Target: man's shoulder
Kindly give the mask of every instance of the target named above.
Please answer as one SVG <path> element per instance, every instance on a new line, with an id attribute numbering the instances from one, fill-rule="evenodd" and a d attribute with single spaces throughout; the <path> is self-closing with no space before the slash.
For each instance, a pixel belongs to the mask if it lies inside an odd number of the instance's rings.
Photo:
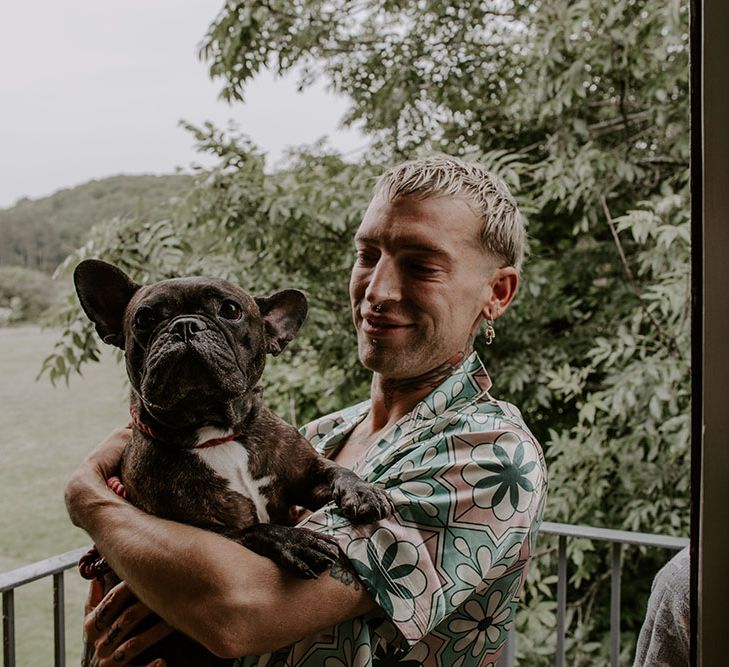
<path id="1" fill-rule="evenodd" d="M 419 410 L 419 416 L 425 418 L 425 422 L 434 425 L 434 432 L 441 432 L 445 435 L 492 433 L 503 431 L 519 432 L 538 447 L 537 441 L 527 425 L 521 411 L 514 405 L 506 401 L 495 398 L 491 393 L 492 381 L 478 354 L 474 351 L 463 363 L 462 367 L 424 399 Z"/>
<path id="2" fill-rule="evenodd" d="M 654 580 L 652 587 L 653 590 L 665 590 L 688 601 L 690 581 L 690 556 L 688 546 L 680 551 L 659 571 Z"/>
<path id="3" fill-rule="evenodd" d="M 536 443 L 537 441 L 526 422 L 526 421 L 518 407 L 507 401 L 495 399 L 489 393 L 479 399 L 476 403 L 476 417 L 473 421 L 480 421 L 484 426 L 488 426 L 488 417 L 492 418 L 492 425 L 498 429 L 509 430 L 514 430 L 522 432 Z"/>
<path id="4" fill-rule="evenodd" d="M 483 394 L 464 404 L 455 405 L 439 414 L 421 414 L 421 420 L 418 425 L 420 440 L 439 435 L 444 438 L 453 437 L 473 442 L 479 442 L 485 438 L 492 439 L 503 433 L 517 434 L 520 439 L 532 443 L 536 449 L 540 449 L 539 443 L 529 428 L 519 409 L 514 405 L 506 401 L 496 399 L 487 392 Z"/>

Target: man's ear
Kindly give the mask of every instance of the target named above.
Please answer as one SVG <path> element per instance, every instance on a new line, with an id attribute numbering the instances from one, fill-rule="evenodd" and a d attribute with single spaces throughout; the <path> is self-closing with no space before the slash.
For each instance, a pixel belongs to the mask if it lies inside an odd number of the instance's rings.
<path id="1" fill-rule="evenodd" d="M 495 320 L 503 314 L 511 303 L 517 292 L 519 281 L 519 273 L 514 267 L 508 266 L 500 268 L 495 271 L 488 284 L 489 292 L 482 313 L 483 317 L 491 320 Z"/>
<path id="2" fill-rule="evenodd" d="M 267 351 L 276 357 L 296 334 L 306 318 L 308 307 L 305 295 L 298 290 L 286 289 L 267 297 L 254 297 L 264 321 L 267 347 Z"/>
<path id="3" fill-rule="evenodd" d="M 73 277 L 75 286 L 82 308 L 91 321 L 96 325 L 96 330 L 104 342 L 124 349 L 123 318 L 126 307 L 134 294 L 140 287 L 118 268 L 101 260 L 89 259 L 81 262 L 74 271 Z"/>

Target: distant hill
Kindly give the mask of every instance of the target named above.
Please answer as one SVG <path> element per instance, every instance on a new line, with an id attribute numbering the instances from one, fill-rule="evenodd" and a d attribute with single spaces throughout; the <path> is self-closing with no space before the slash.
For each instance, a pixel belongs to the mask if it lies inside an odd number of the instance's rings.
<path id="1" fill-rule="evenodd" d="M 139 213 L 153 215 L 173 196 L 183 194 L 192 181 L 188 175 L 170 175 L 162 176 L 140 175 L 136 176 L 117 176 L 91 181 L 73 188 L 63 189 L 45 198 L 20 200 L 13 208 L 0 209 L 0 266 L 19 266 L 51 273 L 69 252 L 83 243 L 87 232 L 94 224 L 113 217 Z"/>

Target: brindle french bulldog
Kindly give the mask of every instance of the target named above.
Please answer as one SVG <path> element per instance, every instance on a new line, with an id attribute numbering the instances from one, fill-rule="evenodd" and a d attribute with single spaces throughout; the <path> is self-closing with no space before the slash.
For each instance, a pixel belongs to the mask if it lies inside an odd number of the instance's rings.
<path id="1" fill-rule="evenodd" d="M 74 271 L 74 280 L 80 303 L 104 342 L 123 349 L 131 388 L 132 438 L 123 455 L 120 477 L 126 499 L 150 514 L 212 530 L 266 556 L 302 577 L 315 577 L 333 564 L 340 554 L 333 541 L 312 531 L 291 526 L 291 508 L 297 505 L 314 511 L 332 500 L 352 522 L 367 523 L 386 517 L 391 511 L 390 499 L 381 489 L 364 482 L 351 471 L 319 455 L 306 439 L 264 405 L 258 384 L 264 368 L 266 354 L 278 355 L 298 331 L 308 311 L 305 295 L 289 288 L 267 297 L 253 297 L 239 287 L 224 280 L 196 277 L 168 279 L 148 286 L 137 285 L 121 269 L 99 260 L 83 260 Z M 165 657 L 170 666 L 219 664 L 213 654 L 178 632 L 138 660 Z M 103 562 L 97 562 L 95 571 L 107 589 L 119 581 L 112 571 L 104 572 Z M 86 664 L 93 664 L 93 646 L 85 646 Z"/>

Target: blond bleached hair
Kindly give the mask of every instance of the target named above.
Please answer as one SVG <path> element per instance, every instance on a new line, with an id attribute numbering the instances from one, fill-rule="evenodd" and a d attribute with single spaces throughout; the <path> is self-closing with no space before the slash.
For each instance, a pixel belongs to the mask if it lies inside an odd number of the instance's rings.
<path id="1" fill-rule="evenodd" d="M 465 161 L 455 157 L 437 154 L 404 162 L 388 169 L 379 177 L 374 188 L 374 196 L 382 195 L 386 200 L 392 202 L 401 198 L 411 197 L 423 200 L 433 197 L 444 196 L 458 197 L 465 201 L 482 222 L 479 237 L 483 248 L 503 259 L 509 265 L 520 271 L 524 256 L 526 237 L 523 220 L 515 201 L 504 181 L 478 163 Z"/>

